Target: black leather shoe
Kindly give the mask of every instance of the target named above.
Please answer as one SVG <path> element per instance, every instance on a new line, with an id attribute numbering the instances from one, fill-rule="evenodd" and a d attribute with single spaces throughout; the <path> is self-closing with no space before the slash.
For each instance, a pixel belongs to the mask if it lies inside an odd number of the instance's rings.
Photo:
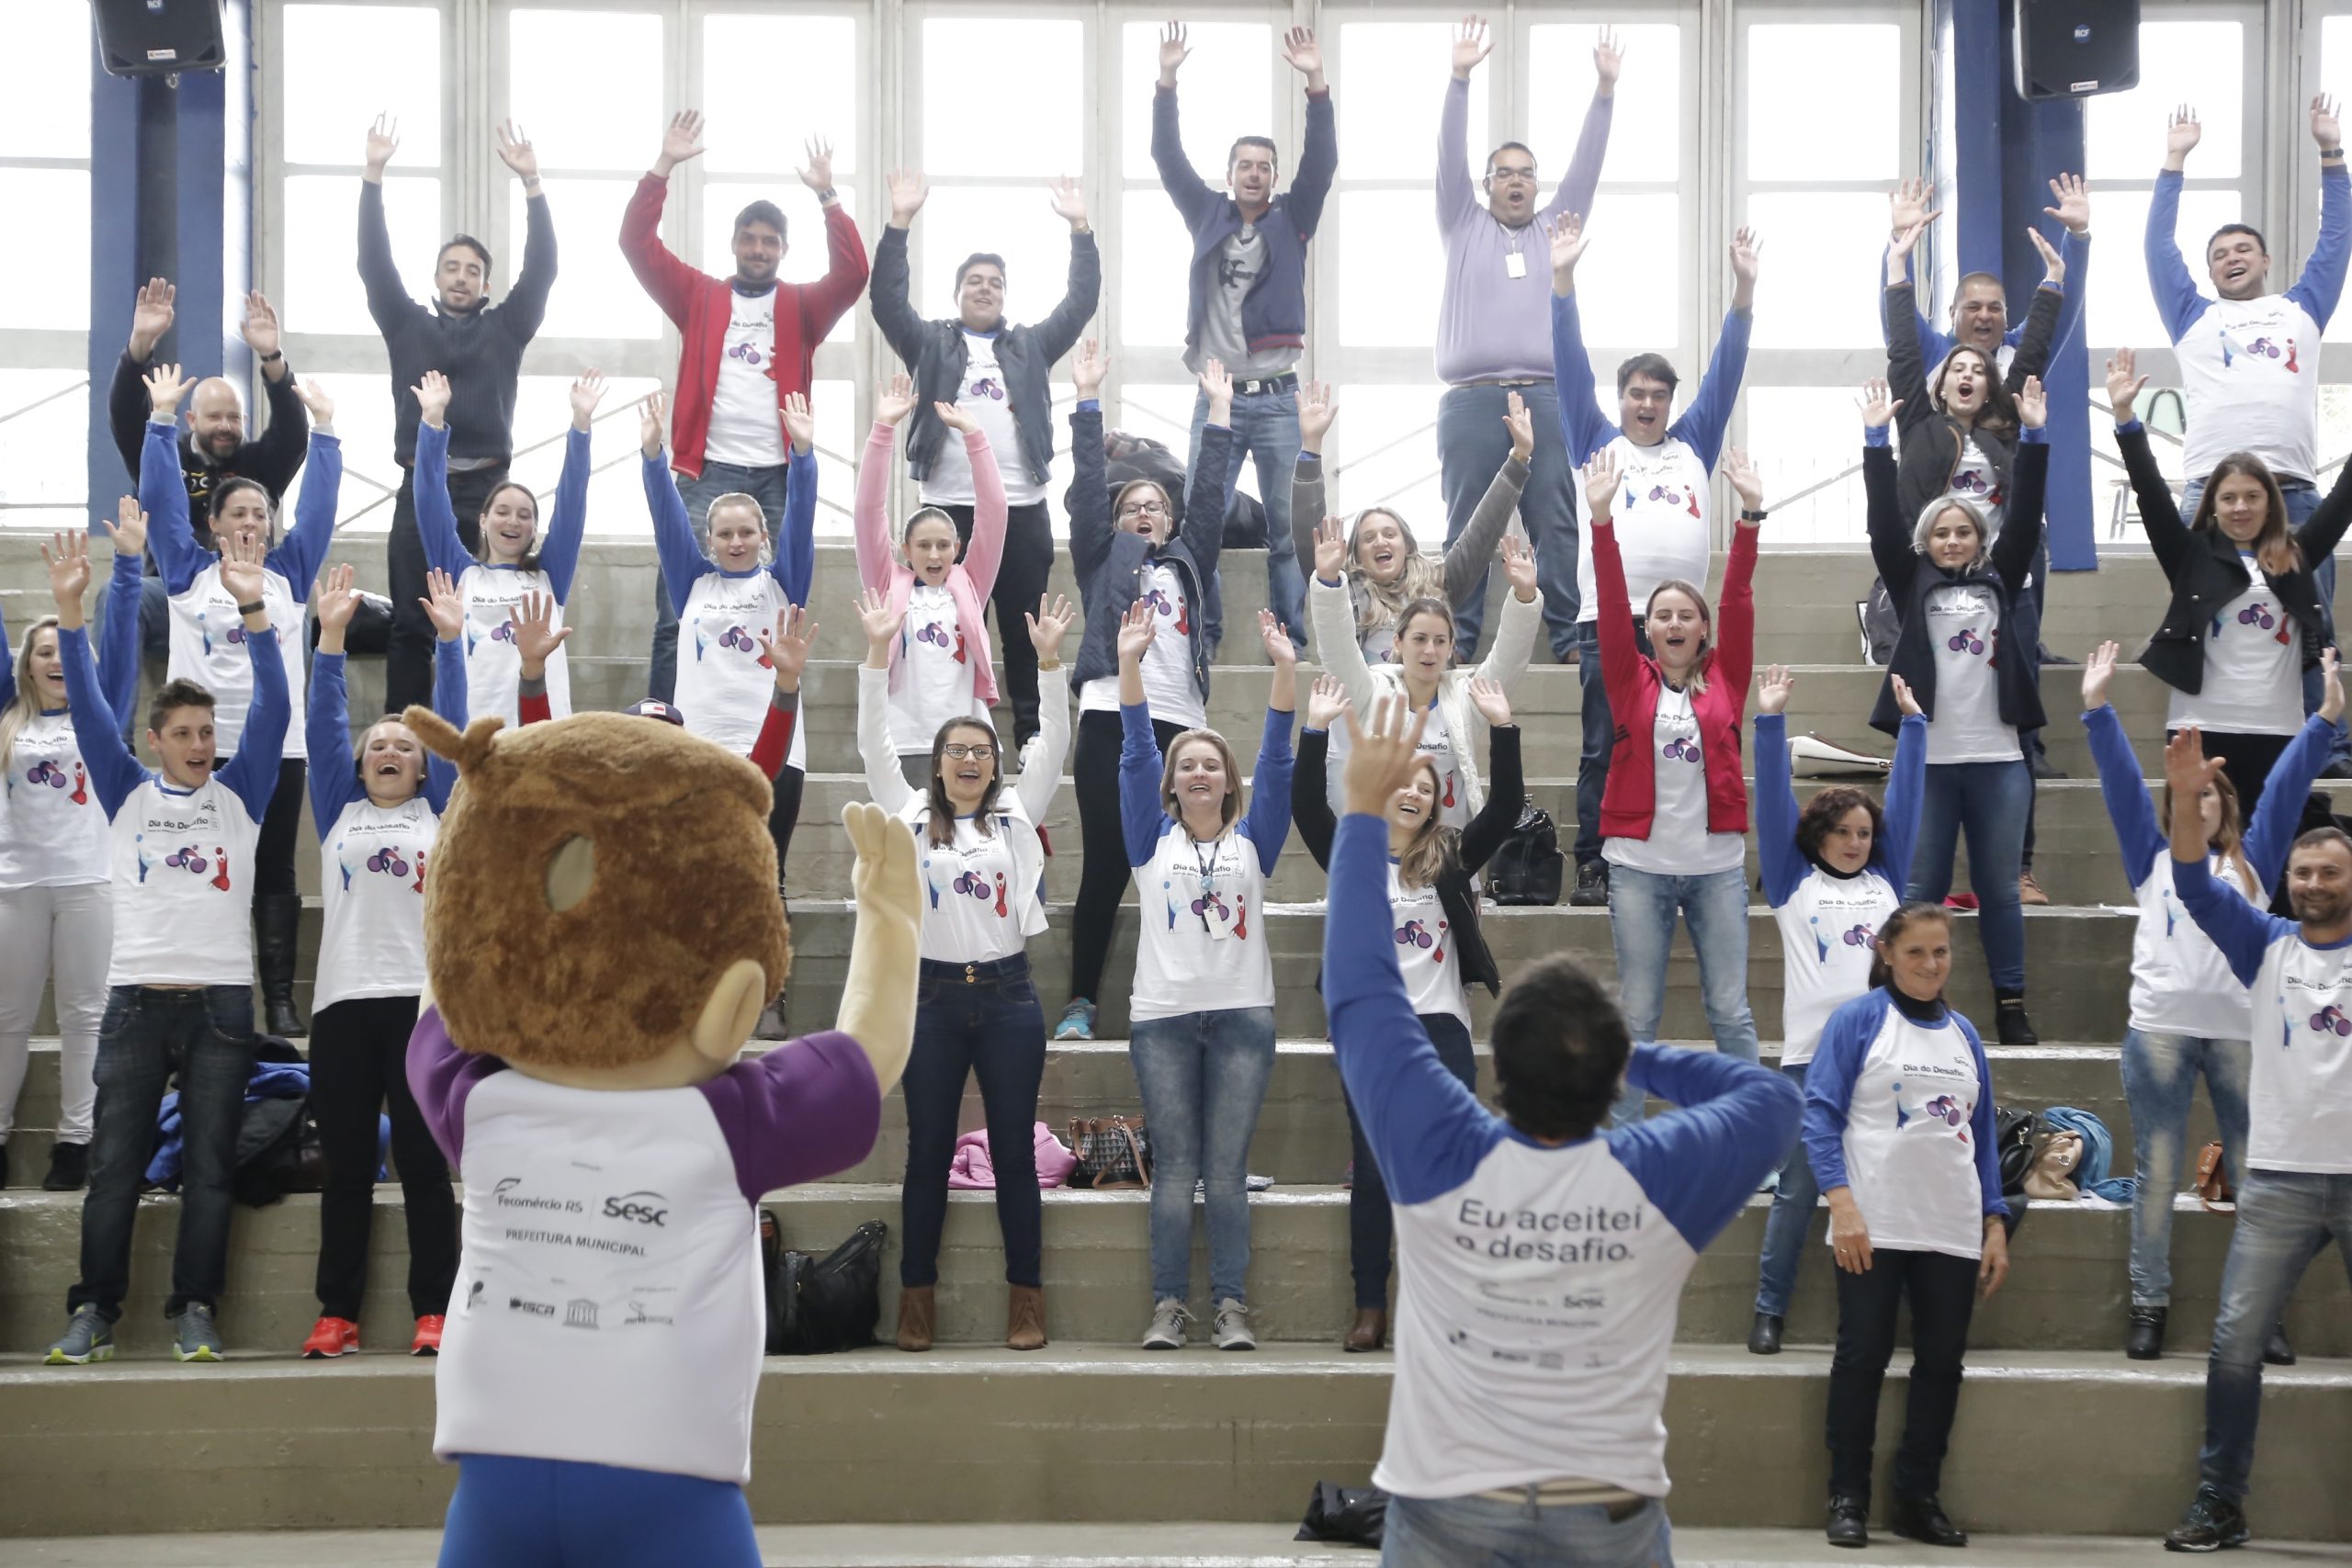
<path id="1" fill-rule="evenodd" d="M 1890 1528 L 1896 1536 L 1939 1547 L 1957 1548 L 1967 1546 L 1968 1535 L 1951 1523 L 1936 1497 L 1897 1498 L 1890 1517 Z"/>
<path id="2" fill-rule="evenodd" d="M 2124 1350 L 2128 1358 L 2136 1360 L 2154 1360 L 2161 1358 L 2168 1309 L 2161 1306 L 2132 1306 Z"/>
<path id="3" fill-rule="evenodd" d="M 1781 1315 L 1758 1312 L 1755 1314 L 1747 1347 L 1750 1353 L 1758 1355 L 1775 1355 L 1781 1352 L 1784 1320 Z"/>
<path id="4" fill-rule="evenodd" d="M 2006 1046 L 2029 1046 L 2040 1044 L 2039 1036 L 2033 1030 L 2026 1012 L 2022 998 L 2001 999 L 1996 1006 L 1997 1042 Z"/>
<path id="5" fill-rule="evenodd" d="M 86 1186 L 89 1163 L 89 1146 L 85 1144 L 59 1143 L 52 1145 L 50 1166 L 41 1184 L 43 1190 L 55 1191 L 79 1190 Z"/>
<path id="6" fill-rule="evenodd" d="M 2179 1522 L 2167 1533 L 2165 1542 L 2167 1551 L 2207 1552 L 2242 1546 L 2250 1539 L 2250 1529 L 2242 1507 L 2210 1484 L 2201 1485 Z"/>
<path id="7" fill-rule="evenodd" d="M 2297 1353 L 2286 1337 L 2282 1322 L 2275 1325 L 2266 1340 L 2262 1354 L 2264 1364 L 2289 1367 L 2297 1365 Z"/>
<path id="8" fill-rule="evenodd" d="M 1574 907 L 1607 907 L 1609 900 L 1609 875 L 1606 863 L 1596 860 L 1580 863 L 1577 868 L 1576 883 L 1569 902 Z"/>
<path id="9" fill-rule="evenodd" d="M 1826 1536 L 1829 1545 L 1849 1548 L 1862 1548 L 1868 1544 L 1867 1520 L 1868 1504 L 1866 1499 L 1849 1496 L 1833 1496 L 1828 1503 Z"/>

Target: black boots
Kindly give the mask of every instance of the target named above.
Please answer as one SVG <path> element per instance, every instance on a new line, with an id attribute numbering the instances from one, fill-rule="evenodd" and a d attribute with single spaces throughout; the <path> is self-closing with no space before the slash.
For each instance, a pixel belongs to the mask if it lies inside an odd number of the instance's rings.
<path id="1" fill-rule="evenodd" d="M 2161 1306 L 2135 1306 L 2131 1308 L 2125 1349 L 2128 1358 L 2136 1360 L 2154 1360 L 2161 1358 L 2167 1317 L 2167 1308 Z"/>
<path id="2" fill-rule="evenodd" d="M 2000 997 L 1996 1002 L 1997 1042 L 2004 1046 L 2030 1046 L 2039 1044 L 2040 1041 L 2027 1016 L 2022 993 L 2015 996 Z"/>
<path id="3" fill-rule="evenodd" d="M 293 999 L 298 937 L 302 904 L 299 895 L 257 895 L 253 901 L 257 965 L 264 1004 L 261 1032 L 289 1039 L 307 1035 L 307 1026 L 296 1010 Z"/>
<path id="4" fill-rule="evenodd" d="M 2210 1484 L 2201 1485 L 2180 1521 L 2165 1535 L 2166 1551 L 2188 1552 L 2208 1552 L 2242 1546 L 2250 1539 L 2250 1530 L 2242 1506 Z"/>
<path id="5" fill-rule="evenodd" d="M 1896 1498 L 1891 1514 L 1890 1529 L 1896 1536 L 1939 1547 L 1956 1548 L 1966 1547 L 1968 1540 L 1966 1533 L 1951 1524 L 1935 1496 Z"/>
<path id="6" fill-rule="evenodd" d="M 1867 1522 L 1868 1504 L 1866 1499 L 1850 1496 L 1831 1496 L 1827 1507 L 1826 1541 L 1835 1547 L 1861 1548 L 1868 1544 Z"/>
<path id="7" fill-rule="evenodd" d="M 1758 1312 L 1755 1315 L 1746 1347 L 1751 1354 L 1767 1356 L 1781 1352 L 1784 1321 L 1782 1316 Z"/>
<path id="8" fill-rule="evenodd" d="M 2265 1342 L 2261 1359 L 2267 1365 L 2289 1367 L 2297 1365 L 2298 1357 L 2285 1335 L 2283 1322 L 2274 1325 Z"/>
<path id="9" fill-rule="evenodd" d="M 89 1147 L 87 1144 L 61 1143 L 52 1145 L 49 1168 L 41 1183 L 42 1190 L 50 1191 L 65 1191 L 79 1190 L 86 1186 L 89 1168 Z"/>

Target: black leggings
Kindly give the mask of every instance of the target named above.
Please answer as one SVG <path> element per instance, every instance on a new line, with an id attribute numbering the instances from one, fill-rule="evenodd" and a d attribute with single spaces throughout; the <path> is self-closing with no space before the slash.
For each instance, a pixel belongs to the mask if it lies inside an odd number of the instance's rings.
<path id="1" fill-rule="evenodd" d="M 1026 616 L 1034 614 L 1047 585 L 1054 557 L 1049 507 L 1043 501 L 1009 508 L 1001 560 L 991 594 L 996 618 L 996 641 L 1008 700 L 1014 716 L 1014 752 L 1041 728 L 1037 658 L 1028 636 Z M 967 504 L 940 507 L 953 521 L 962 545 L 967 547 L 974 525 L 974 508 Z"/>
<path id="2" fill-rule="evenodd" d="M 2295 737 L 2208 731 L 2201 736 L 2205 756 L 2223 758 L 2223 770 L 2237 793 L 2241 831 L 2250 826 L 2273 767 Z M 2168 831 L 2169 822 L 2159 825 Z M 2167 730 L 2168 740 L 2175 732 Z"/>
<path id="3" fill-rule="evenodd" d="M 277 782 L 259 828 L 255 850 L 254 893 L 257 896 L 295 896 L 298 891 L 295 863 L 308 770 L 303 758 L 285 758 L 280 762 Z M 328 766 L 337 765 L 335 758 L 325 761 Z"/>
<path id="4" fill-rule="evenodd" d="M 321 1205 L 321 1244 L 315 1285 L 322 1314 L 357 1322 L 365 1293 L 379 1155 L 379 1111 L 389 1108 L 392 1156 L 403 1193 L 409 1256 L 408 1292 L 413 1316 L 446 1314 L 459 1252 L 458 1221 L 448 1167 L 413 1099 L 405 1070 L 408 1043 L 417 1021 L 419 998 L 413 996 L 344 999 L 318 1011 L 311 1025 L 310 1111 L 316 1120 L 328 1174 Z"/>
<path id="5" fill-rule="evenodd" d="M 1072 915 L 1072 998 L 1097 1001 L 1119 906 L 1131 876 L 1124 834 L 1119 795 L 1119 761 L 1123 737 L 1121 714 L 1114 712 L 1080 712 L 1078 721 L 1073 774 L 1081 829 L 1082 875 Z M 1163 754 L 1182 730 L 1178 725 L 1155 719 L 1152 726 Z"/>
<path id="6" fill-rule="evenodd" d="M 414 508 L 413 468 L 403 468 L 386 546 L 392 617 L 386 668 L 386 713 L 398 716 L 410 705 L 430 704 L 434 685 L 434 646 L 436 635 L 423 604 L 428 567 Z M 447 491 L 462 543 L 468 550 L 480 554 L 479 516 L 492 491 L 509 476 L 503 463 L 492 467 L 451 471 L 447 476 Z"/>
<path id="7" fill-rule="evenodd" d="M 1386 1308 L 1394 1225 L 1390 1199 L 1362 1125 L 1343 1088 L 1351 1139 L 1353 1163 L 1349 1210 L 1351 1252 L 1356 1307 Z M 1451 1014 L 1421 1015 L 1419 1021 L 1435 1048 L 1441 1063 L 1475 1095 L 1476 1091 L 1476 1058 L 1470 1032 L 1458 1018 Z"/>
<path id="8" fill-rule="evenodd" d="M 802 769 L 786 765 L 774 782 L 774 799 L 767 827 L 775 848 L 780 894 L 786 886 L 786 863 L 789 846 L 796 829 L 802 800 L 805 774 Z"/>
<path id="9" fill-rule="evenodd" d="M 1892 1477 L 1895 1496 L 1906 1500 L 1936 1496 L 1961 1387 L 1964 1355 L 1976 1290 L 1978 1261 L 1944 1253 L 1875 1247 L 1869 1271 L 1859 1275 L 1837 1269 L 1838 1321 L 1828 1389 L 1826 1435 L 1831 1463 L 1830 1494 L 1869 1502 L 1871 1493 L 1872 1454 L 1882 1384 L 1895 1347 L 1898 1303 L 1907 1295 L 1911 1311 L 1913 1351 L 1905 1421 Z"/>

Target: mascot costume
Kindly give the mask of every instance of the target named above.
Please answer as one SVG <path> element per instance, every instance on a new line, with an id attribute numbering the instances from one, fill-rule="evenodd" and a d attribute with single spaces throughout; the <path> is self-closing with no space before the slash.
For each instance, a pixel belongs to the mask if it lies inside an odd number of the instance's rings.
<path id="1" fill-rule="evenodd" d="M 790 954 L 767 821 L 771 786 L 750 763 L 674 726 L 614 714 L 582 715 L 502 736 L 498 718 L 479 719 L 462 736 L 426 709 L 405 716 L 428 749 L 458 767 L 425 895 L 428 995 L 408 1055 L 416 1102 L 464 1184 L 463 1254 L 436 1374 L 435 1457 L 458 1464 L 441 1568 L 755 1568 L 760 1561 L 744 1492 L 764 1328 L 755 1204 L 765 1191 L 836 1174 L 865 1156 L 912 1043 L 921 897 L 912 836 L 877 806 L 852 804 L 843 814 L 855 848 L 856 926 L 836 1026 L 737 1061 L 763 1008 L 784 988 Z"/>

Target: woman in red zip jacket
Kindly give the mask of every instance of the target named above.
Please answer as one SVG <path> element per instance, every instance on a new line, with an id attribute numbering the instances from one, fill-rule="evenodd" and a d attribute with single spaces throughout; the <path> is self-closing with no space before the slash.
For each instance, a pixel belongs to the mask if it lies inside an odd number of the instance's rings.
<path id="1" fill-rule="evenodd" d="M 1676 916 L 1681 914 L 1698 955 L 1703 1004 L 1717 1049 L 1753 1064 L 1760 1052 L 1747 994 L 1748 921 L 1745 858 L 1747 806 L 1740 751 L 1743 709 L 1753 662 L 1754 615 L 1752 582 L 1761 511 L 1760 476 L 1745 453 L 1734 447 L 1723 465 L 1743 505 L 1725 570 L 1718 626 L 1700 585 L 1669 579 L 1652 591 L 1640 630 L 1617 616 L 1600 617 L 1600 657 L 1616 736 L 1600 817 L 1604 861 L 1609 864 L 1611 924 L 1626 1023 L 1636 1044 L 1656 1043 Z M 1604 449 L 1585 469 L 1593 566 L 1602 603 L 1623 603 L 1628 592 L 1612 516 L 1620 483 L 1615 459 Z M 1644 1115 L 1643 1094 L 1629 1087 L 1614 1109 L 1616 1125 L 1627 1125 Z"/>

